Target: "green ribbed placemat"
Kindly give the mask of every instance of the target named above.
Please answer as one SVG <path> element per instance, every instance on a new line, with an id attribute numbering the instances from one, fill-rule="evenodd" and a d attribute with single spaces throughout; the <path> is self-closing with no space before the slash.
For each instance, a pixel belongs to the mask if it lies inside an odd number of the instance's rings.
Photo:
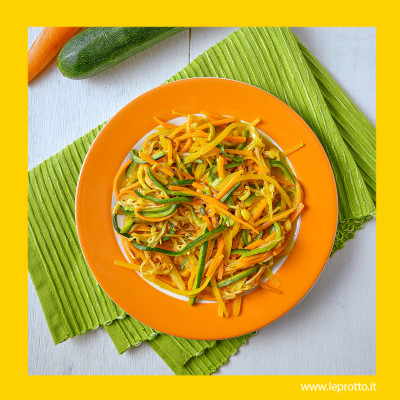
<path id="1" fill-rule="evenodd" d="M 79 172 L 86 152 L 102 126 L 96 128 L 29 172 L 28 176 L 29 270 L 55 343 L 117 320 L 106 328 L 120 352 L 146 340 L 177 374 L 208 374 L 213 372 L 228 359 L 247 338 L 219 341 L 209 348 L 207 343 L 197 345 L 204 348 L 200 356 L 191 356 L 196 349 L 189 350 L 189 342 L 184 340 L 179 344 L 173 339 L 146 327 L 129 317 L 106 296 L 93 277 L 84 260 L 77 238 L 74 217 L 74 196 Z M 375 182 L 375 130 L 339 87 L 304 47 L 300 45 L 289 28 L 242 28 L 200 56 L 169 81 L 190 77 L 203 76 L 224 77 L 239 80 L 261 88 L 277 96 L 301 115 L 317 135 L 328 154 L 337 182 L 339 205 L 339 224 L 333 252 L 342 247 L 366 221 L 374 216 Z M 183 359 L 189 359 L 182 365 Z"/>
<path id="2" fill-rule="evenodd" d="M 105 327 L 120 354 L 132 347 L 137 346 L 146 340 L 152 340 L 160 336 L 167 336 L 142 324 L 130 316 L 128 316 L 121 320 L 117 320 L 113 323 Z M 189 340 L 171 336 L 171 343 L 174 343 L 176 347 L 180 349 L 183 354 L 177 357 L 186 363 L 190 357 L 198 356 L 204 352 L 204 350 L 215 345 L 215 340 Z"/>
<path id="3" fill-rule="evenodd" d="M 241 345 L 245 344 L 250 337 L 256 334 L 255 332 L 251 334 L 227 340 L 190 340 L 163 334 L 140 323 L 130 316 L 121 320 L 117 320 L 111 324 L 104 327 L 110 336 L 120 354 L 132 347 L 140 344 L 146 339 L 149 345 L 154 349 L 173 371 L 176 375 L 208 375 L 214 372 L 221 366 L 226 363 L 230 356 L 236 353 Z M 142 336 L 138 336 L 138 332 L 143 332 Z"/>
<path id="4" fill-rule="evenodd" d="M 236 354 L 240 346 L 246 343 L 248 339 L 257 333 L 253 333 L 239 337 L 230 339 L 216 341 L 213 346 L 205 347 L 201 353 L 193 354 L 188 348 L 191 342 L 206 342 L 180 339 L 172 336 L 161 334 L 154 339 L 148 342 L 149 344 L 166 363 L 176 375 L 208 375 L 214 373 L 220 367 L 226 363 L 231 355 Z M 181 340 L 183 344 L 177 344 L 177 340 Z"/>

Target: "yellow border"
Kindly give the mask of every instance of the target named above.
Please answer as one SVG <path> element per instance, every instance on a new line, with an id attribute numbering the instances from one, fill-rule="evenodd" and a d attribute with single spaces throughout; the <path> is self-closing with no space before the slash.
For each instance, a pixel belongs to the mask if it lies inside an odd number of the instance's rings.
<path id="1" fill-rule="evenodd" d="M 1 367 L 2 393 L 8 398 L 39 396 L 43 399 L 93 398 L 99 396 L 162 398 L 188 397 L 192 400 L 209 397 L 246 398 L 257 396 L 276 398 L 303 396 L 299 383 L 376 383 L 377 392 L 341 392 L 341 397 L 372 394 L 388 398 L 398 381 L 398 310 L 396 306 L 399 291 L 398 236 L 394 231 L 398 224 L 397 202 L 399 197 L 398 168 L 399 128 L 394 119 L 398 114 L 398 23 L 395 10 L 380 3 L 340 1 L 332 2 L 313 1 L 308 4 L 296 1 L 275 2 L 261 1 L 221 2 L 205 0 L 197 3 L 186 1 L 153 1 L 149 4 L 132 1 L 125 5 L 114 2 L 97 1 L 90 5 L 83 1 L 58 3 L 46 1 L 39 3 L 8 2 L 2 6 L 3 20 L 1 30 L 2 89 L 1 104 L 2 115 L 0 171 L 3 190 L 1 198 L 2 222 L 1 252 L 2 258 L 2 288 L 0 292 L 3 308 L 1 338 L 2 348 Z M 379 123 L 378 146 L 378 257 L 377 376 L 349 376 L 206 377 L 36 377 L 27 375 L 27 179 L 27 102 L 26 69 L 27 27 L 47 25 L 70 26 L 111 25 L 145 25 L 238 26 L 252 25 L 265 26 L 377 26 L 378 64 L 378 119 Z M 393 200 L 385 206 L 385 196 Z M 324 392 L 329 396 L 338 396 L 335 392 Z"/>

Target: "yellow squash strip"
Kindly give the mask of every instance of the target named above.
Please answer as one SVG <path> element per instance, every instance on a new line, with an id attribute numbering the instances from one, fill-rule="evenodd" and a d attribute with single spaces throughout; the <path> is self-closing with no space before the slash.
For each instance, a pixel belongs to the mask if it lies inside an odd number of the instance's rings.
<path id="1" fill-rule="evenodd" d="M 240 293 L 238 294 L 237 294 L 234 300 L 233 313 L 234 316 L 238 316 L 240 314 L 242 299 L 242 294 Z"/>
<path id="2" fill-rule="evenodd" d="M 225 149 L 226 153 L 231 154 L 243 155 L 250 156 L 252 155 L 252 151 L 248 150 L 244 150 L 230 149 Z"/>
<path id="3" fill-rule="evenodd" d="M 235 118 L 231 117 L 227 118 L 225 118 L 220 120 L 216 120 L 211 123 L 215 126 L 224 125 L 231 122 L 235 121 Z M 198 130 L 200 131 L 205 129 L 209 127 L 209 123 L 206 123 L 196 128 L 196 130 Z"/>
<path id="4" fill-rule="evenodd" d="M 304 143 L 301 143 L 297 145 L 292 147 L 293 148 L 290 148 L 282 153 L 282 156 L 285 157 L 301 148 L 302 147 L 304 146 Z"/>
<path id="5" fill-rule="evenodd" d="M 116 261 L 115 259 L 114 264 L 120 266 L 136 271 L 140 271 L 140 265 L 138 264 L 130 263 L 117 260 Z"/>
<path id="6" fill-rule="evenodd" d="M 252 180 L 263 180 L 273 184 L 285 200 L 287 204 L 291 207 L 292 206 L 292 202 L 286 192 L 279 184 L 276 180 L 267 175 L 261 174 L 245 174 L 239 178 L 239 181 Z"/>
<path id="7" fill-rule="evenodd" d="M 201 286 L 197 289 L 189 291 L 184 290 L 180 290 L 173 287 L 156 278 L 152 276 L 146 275 L 145 278 L 151 282 L 155 283 L 156 284 L 162 288 L 170 291 L 179 295 L 182 295 L 188 297 L 199 294 L 200 293 L 206 288 L 211 279 L 212 278 L 207 278 L 204 282 L 202 286 Z"/>
<path id="8" fill-rule="evenodd" d="M 229 313 L 223 301 L 216 283 L 216 281 L 215 277 L 212 277 L 211 280 L 211 284 L 214 295 L 226 318 L 230 317 L 229 316 Z"/>
<path id="9" fill-rule="evenodd" d="M 213 149 L 217 145 L 224 140 L 225 137 L 234 129 L 241 126 L 246 125 L 242 123 L 233 123 L 226 128 L 211 142 L 203 149 L 197 152 L 192 154 L 186 158 L 185 159 L 185 163 L 187 164 L 202 156 L 203 156 Z"/>
<path id="10" fill-rule="evenodd" d="M 186 123 L 183 124 L 179 126 L 171 133 L 170 137 L 172 140 L 175 136 L 186 128 Z"/>

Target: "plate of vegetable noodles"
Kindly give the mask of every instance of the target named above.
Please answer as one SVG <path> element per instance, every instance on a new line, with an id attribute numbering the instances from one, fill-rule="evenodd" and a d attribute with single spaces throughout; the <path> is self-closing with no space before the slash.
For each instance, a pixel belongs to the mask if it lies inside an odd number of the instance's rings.
<path id="1" fill-rule="evenodd" d="M 269 324 L 294 307 L 310 289 L 322 271 L 331 251 L 336 231 L 338 209 L 335 183 L 329 162 L 320 143 L 309 127 L 293 110 L 273 96 L 255 87 L 232 80 L 213 78 L 195 78 L 169 83 L 149 91 L 128 104 L 106 124 L 92 145 L 81 170 L 76 197 L 76 220 L 79 239 L 86 261 L 98 282 L 115 303 L 140 322 L 167 334 L 194 339 L 222 339 L 246 334 Z"/>

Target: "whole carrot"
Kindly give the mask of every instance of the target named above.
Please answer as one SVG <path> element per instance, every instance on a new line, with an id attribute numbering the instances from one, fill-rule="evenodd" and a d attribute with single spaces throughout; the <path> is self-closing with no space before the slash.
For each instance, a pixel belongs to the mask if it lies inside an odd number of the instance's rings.
<path id="1" fill-rule="evenodd" d="M 46 27 L 41 32 L 31 47 L 28 52 L 28 83 L 41 72 L 47 65 L 58 53 L 67 41 L 68 42 L 80 28 L 78 27 Z"/>

